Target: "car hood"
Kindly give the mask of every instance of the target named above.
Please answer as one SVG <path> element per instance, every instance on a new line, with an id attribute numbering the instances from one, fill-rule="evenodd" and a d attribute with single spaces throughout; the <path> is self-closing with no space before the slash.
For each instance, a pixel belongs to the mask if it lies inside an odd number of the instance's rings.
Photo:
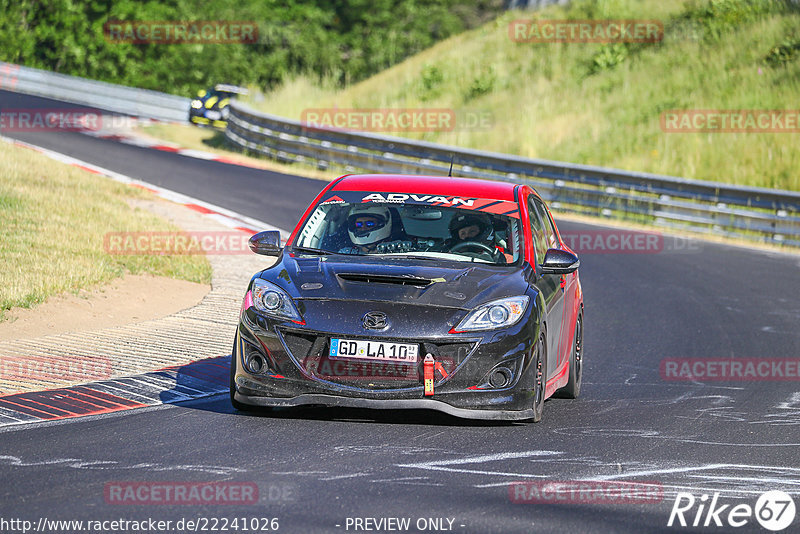
<path id="1" fill-rule="evenodd" d="M 495 299 L 526 293 L 528 286 L 525 268 L 477 263 L 421 260 L 412 258 L 391 258 L 334 255 L 328 256 L 293 255 L 284 253 L 278 263 L 256 275 L 282 286 L 295 300 L 324 300 L 335 301 L 350 300 L 401 303 L 471 309 L 478 305 Z"/>

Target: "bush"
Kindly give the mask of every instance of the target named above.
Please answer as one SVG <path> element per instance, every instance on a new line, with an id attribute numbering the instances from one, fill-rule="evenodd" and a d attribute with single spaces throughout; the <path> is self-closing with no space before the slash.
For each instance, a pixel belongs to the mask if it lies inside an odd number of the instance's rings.
<path id="1" fill-rule="evenodd" d="M 743 24 L 771 14 L 782 13 L 797 8 L 791 0 L 706 0 L 699 2 L 695 0 L 687 6 L 682 18 L 687 21 L 698 23 L 702 27 L 705 38 L 714 41 L 718 41 L 720 36 L 734 28 Z"/>
<path id="2" fill-rule="evenodd" d="M 441 88 L 444 81 L 444 75 L 442 71 L 438 66 L 426 64 L 423 68 L 420 77 L 420 85 L 421 85 L 419 93 L 420 99 L 424 101 L 437 97 L 441 92 Z"/>
<path id="3" fill-rule="evenodd" d="M 465 100 L 468 101 L 492 92 L 494 89 L 497 78 L 494 69 L 491 67 L 484 67 L 479 73 L 471 82 L 465 94 Z"/>
<path id="4" fill-rule="evenodd" d="M 131 0 L 0 0 L 0 59 L 32 67 L 137 87 L 187 95 L 207 86 L 222 82 L 268 88 L 295 74 L 308 74 L 343 84 L 364 79 L 450 36 L 486 22 L 502 12 L 502 0 L 352 0 L 348 2 L 314 0 L 298 3 L 269 0 L 247 3 L 236 0 L 164 0 L 160 3 Z M 103 34 L 103 24 L 109 21 L 188 21 L 193 20 L 252 21 L 258 23 L 259 37 L 256 44 L 147 44 L 111 43 Z"/>
<path id="5" fill-rule="evenodd" d="M 777 67 L 782 66 L 800 57 L 800 39 L 787 39 L 782 43 L 772 48 L 765 57 L 765 63 L 773 67 Z"/>
<path id="6" fill-rule="evenodd" d="M 628 49 L 626 45 L 621 43 L 612 43 L 603 45 L 593 58 L 590 70 L 593 74 L 601 71 L 610 69 L 623 62 L 628 56 Z"/>

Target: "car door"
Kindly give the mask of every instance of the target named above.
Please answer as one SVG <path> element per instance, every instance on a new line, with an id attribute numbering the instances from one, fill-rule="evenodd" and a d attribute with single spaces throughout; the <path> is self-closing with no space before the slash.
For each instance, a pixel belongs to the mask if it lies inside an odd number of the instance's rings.
<path id="1" fill-rule="evenodd" d="M 577 279 L 577 272 L 564 275 L 558 275 L 561 289 L 562 299 L 561 305 L 562 309 L 561 332 L 558 348 L 558 360 L 557 365 L 562 365 L 569 356 L 571 350 L 574 319 L 573 309 L 575 305 L 575 286 Z M 542 202 L 536 199 L 536 203 L 543 223 L 545 235 L 549 248 L 561 248 L 561 244 L 555 224 L 550 213 Z"/>
<path id="2" fill-rule="evenodd" d="M 543 262 L 546 251 L 550 248 L 557 246 L 557 239 L 552 228 L 548 229 L 544 221 L 549 221 L 543 203 L 533 195 L 528 196 L 528 215 L 533 241 L 537 275 L 534 283 L 542 294 L 545 304 L 547 316 L 547 337 L 548 345 L 547 372 L 549 377 L 554 375 L 561 361 L 560 355 L 564 306 L 564 291 L 562 287 L 562 276 L 553 274 L 541 274 L 539 267 Z"/>

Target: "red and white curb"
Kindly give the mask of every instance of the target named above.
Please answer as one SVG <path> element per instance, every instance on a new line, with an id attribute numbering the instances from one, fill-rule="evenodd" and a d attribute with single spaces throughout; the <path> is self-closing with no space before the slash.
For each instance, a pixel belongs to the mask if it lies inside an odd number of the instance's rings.
<path id="1" fill-rule="evenodd" d="M 235 212 L 227 209 L 168 189 L 135 179 L 108 169 L 32 144 L 0 136 L 0 140 L 36 151 L 54 160 L 77 167 L 92 173 L 108 177 L 118 182 L 147 190 L 159 197 L 182 205 L 214 220 L 227 227 L 251 233 L 267 230 L 279 231 L 284 240 L 289 236 L 289 232 L 264 222 Z"/>
<path id="2" fill-rule="evenodd" d="M 216 154 L 200 150 L 184 148 L 176 144 L 129 135 L 122 134 L 116 131 L 89 130 L 79 132 L 80 133 L 98 138 L 111 140 L 125 144 L 162 151 L 173 153 L 193 158 L 241 166 L 251 168 L 261 168 L 242 161 L 235 160 Z"/>
<path id="3" fill-rule="evenodd" d="M 0 397 L 0 428 L 9 426 L 98 415 L 193 400 L 229 392 L 230 356 L 195 361 L 189 364 L 173 366 L 143 374 L 42 391 L 12 394 Z"/>

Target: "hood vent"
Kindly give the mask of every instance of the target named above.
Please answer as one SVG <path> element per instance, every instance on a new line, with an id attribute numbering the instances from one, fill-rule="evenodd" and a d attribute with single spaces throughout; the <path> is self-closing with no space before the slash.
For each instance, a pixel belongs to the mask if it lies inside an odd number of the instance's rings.
<path id="1" fill-rule="evenodd" d="M 340 273 L 337 275 L 340 279 L 350 282 L 390 284 L 407 286 L 411 286 L 419 288 L 424 288 L 434 283 L 430 279 L 406 276 L 398 276 L 374 274 L 350 273 Z"/>

